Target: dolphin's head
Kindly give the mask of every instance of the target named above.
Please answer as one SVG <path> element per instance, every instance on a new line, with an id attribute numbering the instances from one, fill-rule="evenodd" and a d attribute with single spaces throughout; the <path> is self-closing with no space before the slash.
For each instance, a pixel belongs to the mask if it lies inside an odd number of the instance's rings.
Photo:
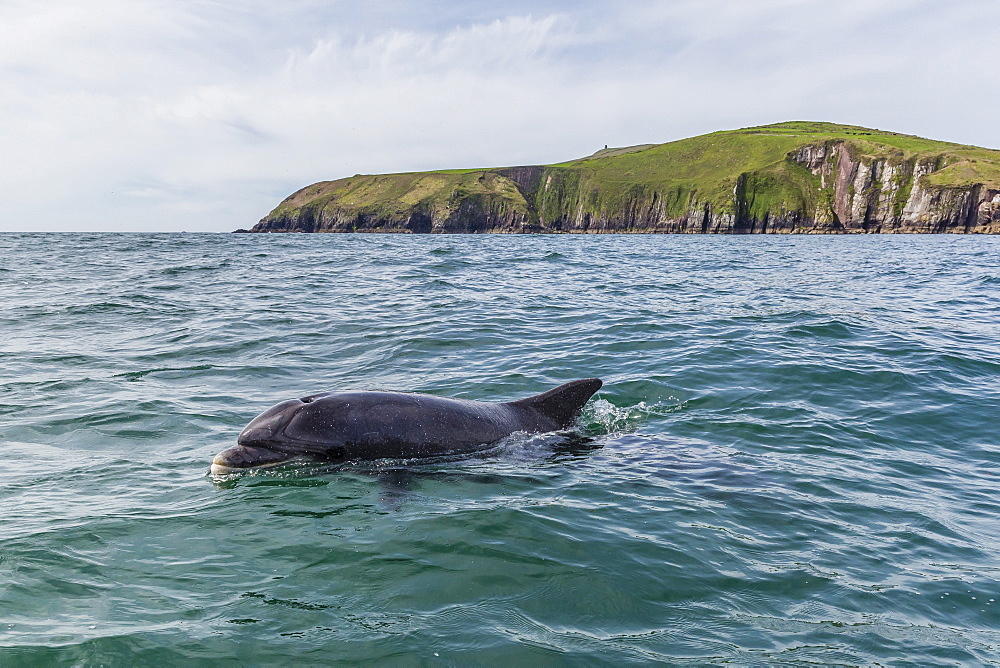
<path id="1" fill-rule="evenodd" d="M 328 422 L 321 402 L 314 403 L 325 395 L 321 394 L 282 402 L 265 411 L 249 423 L 240 434 L 235 445 L 219 453 L 212 462 L 211 473 L 216 475 L 234 473 L 254 468 L 272 467 L 294 459 L 304 458 L 333 461 L 343 458 L 344 450 L 341 443 L 325 434 L 320 436 L 318 427 Z"/>

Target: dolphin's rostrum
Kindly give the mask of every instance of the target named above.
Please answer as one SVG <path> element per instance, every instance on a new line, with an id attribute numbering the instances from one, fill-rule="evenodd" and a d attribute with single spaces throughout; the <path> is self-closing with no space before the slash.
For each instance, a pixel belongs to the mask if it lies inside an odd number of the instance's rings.
<path id="1" fill-rule="evenodd" d="M 570 382 L 538 395 L 511 402 L 497 403 L 452 399 L 423 394 L 381 391 L 328 392 L 282 402 L 260 414 L 238 435 L 238 444 L 223 451 L 214 458 L 211 468 L 212 474 L 225 474 L 253 468 L 273 466 L 292 459 L 304 458 L 322 461 L 423 457 L 475 451 L 517 432 L 540 433 L 559 430 L 571 426 L 588 400 L 602 385 L 601 379 L 592 378 Z"/>

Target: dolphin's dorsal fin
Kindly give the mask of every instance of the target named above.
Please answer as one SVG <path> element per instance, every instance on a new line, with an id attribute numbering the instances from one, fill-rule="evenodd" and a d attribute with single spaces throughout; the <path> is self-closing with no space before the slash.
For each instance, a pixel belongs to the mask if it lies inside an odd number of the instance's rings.
<path id="1" fill-rule="evenodd" d="M 556 422 L 559 428 L 567 428 L 573 423 L 588 400 L 604 384 L 597 377 L 569 382 L 543 393 L 513 402 L 511 404 L 530 408 Z"/>

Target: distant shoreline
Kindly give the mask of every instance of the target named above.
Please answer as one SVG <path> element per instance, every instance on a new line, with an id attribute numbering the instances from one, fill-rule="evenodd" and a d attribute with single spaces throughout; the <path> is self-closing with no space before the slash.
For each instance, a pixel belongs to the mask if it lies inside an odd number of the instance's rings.
<path id="1" fill-rule="evenodd" d="M 668 143 L 604 149 L 583 159 L 547 165 L 356 176 L 311 184 L 288 197 L 248 232 L 479 233 L 628 233 L 743 234 L 1000 233 L 1000 151 L 859 127 L 815 122 L 789 122 L 715 133 Z"/>
<path id="2" fill-rule="evenodd" d="M 657 236 L 889 236 L 898 235 L 921 236 L 933 236 L 952 235 L 959 236 L 982 235 L 1000 235 L 998 230 L 985 231 L 981 230 L 964 231 L 946 230 L 935 232 L 903 230 L 884 231 L 845 230 L 758 232 L 707 232 L 670 232 L 639 230 L 563 231 L 536 231 L 442 232 L 419 233 L 409 230 L 384 230 L 322 230 L 314 232 L 306 232 L 299 230 L 258 230 L 238 229 L 231 232 L 239 234 L 350 234 L 440 236 L 526 235 L 553 236 L 569 235 L 578 236 L 642 235 Z"/>

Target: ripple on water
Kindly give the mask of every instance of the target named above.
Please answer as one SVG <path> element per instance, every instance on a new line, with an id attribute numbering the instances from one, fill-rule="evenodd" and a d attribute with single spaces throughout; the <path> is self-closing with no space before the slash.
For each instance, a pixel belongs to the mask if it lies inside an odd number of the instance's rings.
<path id="1" fill-rule="evenodd" d="M 493 664 L 679 663 L 757 665 L 986 664 L 1000 648 L 996 410 L 1000 401 L 998 249 L 995 239 L 608 236 L 156 235 L 50 235 L 1 235 L 0 370 L 0 499 L 5 513 L 0 528 L 0 664 L 303 663 L 350 662 Z M 337 467 L 297 466 L 220 479 L 208 475 L 208 463 L 253 416 L 281 399 L 328 389 L 405 389 L 470 399 L 509 400 L 587 375 L 606 380 L 573 432 L 517 437 L 479 454 L 425 461 L 352 463 Z"/>

